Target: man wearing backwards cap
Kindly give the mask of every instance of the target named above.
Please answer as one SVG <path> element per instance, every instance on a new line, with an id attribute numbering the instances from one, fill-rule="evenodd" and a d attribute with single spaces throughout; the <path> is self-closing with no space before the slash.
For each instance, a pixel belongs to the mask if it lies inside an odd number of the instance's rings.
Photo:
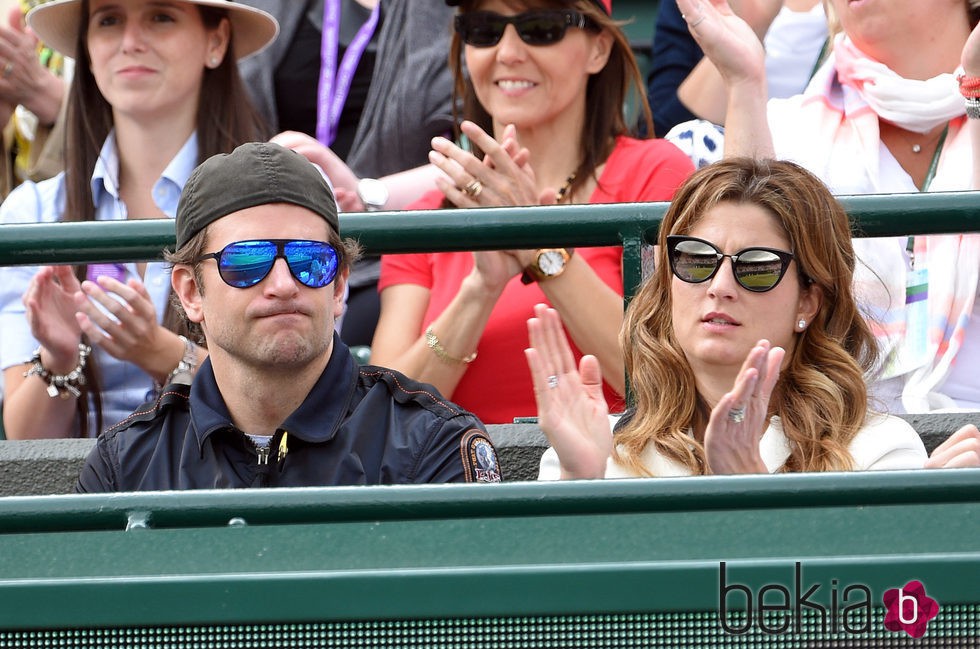
<path id="1" fill-rule="evenodd" d="M 320 171 L 300 155 L 273 143 L 249 143 L 205 161 L 194 171 L 183 189 L 176 215 L 177 249 L 167 257 L 173 263 L 172 284 L 189 323 L 199 326 L 210 353 L 189 386 L 173 383 L 159 397 L 101 435 L 80 474 L 77 492 L 474 481 L 495 482 L 501 479 L 495 453 L 481 421 L 440 396 L 434 388 L 386 368 L 356 365 L 344 343 L 333 333 L 335 318 L 341 314 L 351 255 L 341 241 L 335 199 Z"/>

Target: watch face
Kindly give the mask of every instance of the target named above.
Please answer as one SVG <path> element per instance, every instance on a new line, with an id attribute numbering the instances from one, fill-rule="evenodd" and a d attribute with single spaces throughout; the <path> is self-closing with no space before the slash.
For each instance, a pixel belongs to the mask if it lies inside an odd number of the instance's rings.
<path id="1" fill-rule="evenodd" d="M 565 259 L 561 252 L 557 250 L 549 250 L 541 253 L 538 257 L 538 266 L 544 275 L 549 276 L 558 274 L 563 268 L 565 264 Z"/>
<path id="2" fill-rule="evenodd" d="M 366 207 L 381 208 L 387 203 L 389 197 L 387 189 L 383 182 L 379 180 L 370 178 L 364 178 L 359 181 L 357 185 L 357 194 Z"/>

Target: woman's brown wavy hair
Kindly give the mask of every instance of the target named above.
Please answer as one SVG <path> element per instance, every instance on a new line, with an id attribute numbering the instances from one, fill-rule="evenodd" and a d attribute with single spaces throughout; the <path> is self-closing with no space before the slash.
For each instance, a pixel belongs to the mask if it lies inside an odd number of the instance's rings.
<path id="1" fill-rule="evenodd" d="M 628 308 L 621 337 L 633 394 L 633 407 L 616 432 L 616 459 L 639 475 L 649 475 L 639 457 L 648 444 L 654 444 L 658 452 L 699 474 L 706 473 L 705 450 L 689 432 L 706 424 L 709 410 L 696 391 L 694 374 L 674 334 L 671 318 L 671 272 L 666 253 L 666 235 L 689 233 L 706 212 L 719 203 L 750 204 L 763 208 L 779 221 L 791 243 L 799 271 L 794 277 L 803 287 L 816 286 L 823 293 L 819 310 L 805 331 L 799 334 L 769 402 L 769 414 L 779 416 L 791 450 L 782 472 L 848 470 L 853 466 L 848 446 L 865 421 L 868 405 L 865 376 L 876 368 L 878 352 L 872 332 L 859 311 L 851 288 L 855 259 L 848 216 L 820 179 L 793 162 L 732 158 L 705 167 L 691 176 L 678 190 L 659 229 L 656 270 L 644 283 Z"/>
<path id="2" fill-rule="evenodd" d="M 570 189 L 571 196 L 595 175 L 596 169 L 605 162 L 613 150 L 617 135 L 636 135 L 624 107 L 631 104 L 639 109 L 647 133 L 653 133 L 652 114 L 646 97 L 644 81 L 627 38 L 620 25 L 591 0 L 529 0 L 519 3 L 529 7 L 575 9 L 612 36 L 613 43 L 609 58 L 604 68 L 589 78 L 586 93 L 586 121 L 582 132 L 579 136 L 583 158 L 580 162 Z M 458 34 L 454 33 L 450 48 L 450 66 L 454 77 L 453 110 L 457 140 L 460 134 L 457 126 L 462 119 L 472 121 L 489 133 L 493 133 L 492 117 L 480 103 L 464 70 L 463 54 L 464 46 Z M 479 0 L 463 0 L 460 4 L 460 14 L 472 11 Z M 484 153 L 474 147 L 474 154 L 482 159 Z"/>

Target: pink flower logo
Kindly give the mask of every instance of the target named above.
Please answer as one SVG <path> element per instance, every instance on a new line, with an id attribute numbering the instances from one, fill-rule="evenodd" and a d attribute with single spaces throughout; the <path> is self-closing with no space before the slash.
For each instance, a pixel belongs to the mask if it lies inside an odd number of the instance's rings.
<path id="1" fill-rule="evenodd" d="M 913 638 L 920 638 L 925 634 L 928 623 L 939 614 L 939 603 L 927 595 L 923 584 L 917 580 L 912 580 L 902 588 L 889 589 L 884 593 L 883 602 L 887 610 L 884 622 L 884 627 L 890 631 L 903 631 Z"/>

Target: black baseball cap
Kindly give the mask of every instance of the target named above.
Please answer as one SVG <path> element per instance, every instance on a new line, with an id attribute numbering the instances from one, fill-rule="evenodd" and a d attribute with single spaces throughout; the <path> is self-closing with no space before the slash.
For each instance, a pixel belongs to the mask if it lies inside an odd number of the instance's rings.
<path id="1" fill-rule="evenodd" d="M 193 237 L 211 223 L 229 214 L 251 207 L 268 204 L 285 203 L 301 206 L 324 218 L 334 231 L 339 232 L 339 222 L 336 201 L 328 183 L 320 169 L 299 153 L 279 145 L 266 142 L 254 142 L 241 145 L 229 154 L 217 154 L 207 159 L 193 171 L 182 191 L 176 214 L 176 250 L 180 249 Z"/>

